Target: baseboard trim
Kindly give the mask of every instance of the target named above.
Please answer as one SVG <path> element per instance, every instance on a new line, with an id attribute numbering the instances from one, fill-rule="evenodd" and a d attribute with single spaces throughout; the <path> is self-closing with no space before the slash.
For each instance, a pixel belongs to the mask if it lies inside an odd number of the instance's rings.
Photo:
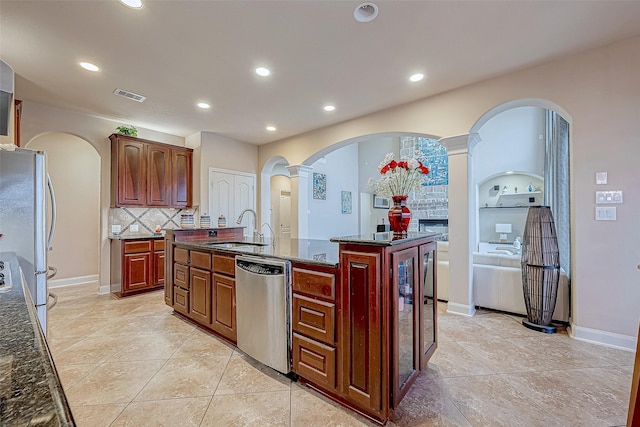
<path id="1" fill-rule="evenodd" d="M 449 301 L 447 304 L 447 313 L 465 316 L 468 317 L 473 317 L 475 314 L 475 306 L 456 303 Z"/>
<path id="2" fill-rule="evenodd" d="M 637 341 L 637 337 L 624 335 L 600 330 L 585 327 L 577 326 L 571 323 L 568 331 L 570 336 L 578 340 L 597 344 L 628 351 L 636 352 Z"/>
<path id="3" fill-rule="evenodd" d="M 100 285 L 98 290 L 98 294 L 103 295 L 109 294 L 110 292 L 111 286 L 109 285 Z"/>
<path id="4" fill-rule="evenodd" d="M 98 276 L 96 273 L 95 275 L 79 276 L 70 278 L 62 279 L 56 279 L 48 280 L 47 283 L 49 288 L 54 288 L 61 287 L 72 286 L 94 282 L 98 282 Z"/>

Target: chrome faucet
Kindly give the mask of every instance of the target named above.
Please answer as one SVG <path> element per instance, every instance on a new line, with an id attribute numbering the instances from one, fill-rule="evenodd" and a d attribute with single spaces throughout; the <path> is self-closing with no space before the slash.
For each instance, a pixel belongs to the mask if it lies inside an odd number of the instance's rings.
<path id="1" fill-rule="evenodd" d="M 274 232 L 269 223 L 265 223 L 261 226 L 263 227 L 266 225 L 269 229 L 271 232 L 272 238 L 272 242 L 271 244 L 274 249 L 276 248 L 276 237 Z"/>
<path id="2" fill-rule="evenodd" d="M 263 242 L 264 240 L 264 236 L 257 228 L 257 215 L 255 211 L 249 208 L 242 210 L 236 222 L 237 224 L 241 224 L 243 217 L 246 212 L 250 212 L 253 214 L 254 220 L 254 226 L 253 237 L 254 241 Z"/>

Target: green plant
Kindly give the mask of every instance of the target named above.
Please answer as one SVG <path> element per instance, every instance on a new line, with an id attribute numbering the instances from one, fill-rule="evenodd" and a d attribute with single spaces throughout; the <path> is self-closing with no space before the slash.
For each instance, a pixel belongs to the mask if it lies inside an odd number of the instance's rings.
<path id="1" fill-rule="evenodd" d="M 116 128 L 116 130 L 118 134 L 127 135 L 135 137 L 137 137 L 137 130 L 134 126 L 130 125 L 132 126 L 120 126 Z"/>

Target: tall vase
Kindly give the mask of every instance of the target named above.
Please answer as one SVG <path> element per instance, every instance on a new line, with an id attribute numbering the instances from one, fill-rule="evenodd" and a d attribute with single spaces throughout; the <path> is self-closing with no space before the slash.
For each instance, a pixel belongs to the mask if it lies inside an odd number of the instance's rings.
<path id="1" fill-rule="evenodd" d="M 408 229 L 411 217 L 411 212 L 406 205 L 407 195 L 402 196 L 391 196 L 394 204 L 389 210 L 388 213 L 390 228 L 395 234 L 406 234 Z"/>
<path id="2" fill-rule="evenodd" d="M 529 207 L 523 236 L 521 264 L 522 270 L 522 279 L 525 304 L 527 312 L 527 321 L 522 321 L 524 326 L 541 332 L 554 333 L 556 327 L 550 326 L 556 303 L 558 285 L 560 274 L 560 264 L 556 230 L 551 209 L 547 206 Z"/>

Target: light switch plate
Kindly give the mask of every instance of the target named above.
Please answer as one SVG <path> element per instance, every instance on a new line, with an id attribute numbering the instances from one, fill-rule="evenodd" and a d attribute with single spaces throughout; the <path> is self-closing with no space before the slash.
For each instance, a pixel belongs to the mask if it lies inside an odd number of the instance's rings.
<path id="1" fill-rule="evenodd" d="M 595 177 L 597 186 L 598 185 L 602 185 L 607 184 L 608 179 L 607 174 L 607 172 L 596 172 Z"/>
<path id="2" fill-rule="evenodd" d="M 616 221 L 616 207 L 595 207 L 595 217 L 596 221 Z"/>
<path id="3" fill-rule="evenodd" d="M 595 191 L 596 197 L 596 204 L 614 204 L 623 203 L 623 193 L 620 189 L 616 191 Z"/>

